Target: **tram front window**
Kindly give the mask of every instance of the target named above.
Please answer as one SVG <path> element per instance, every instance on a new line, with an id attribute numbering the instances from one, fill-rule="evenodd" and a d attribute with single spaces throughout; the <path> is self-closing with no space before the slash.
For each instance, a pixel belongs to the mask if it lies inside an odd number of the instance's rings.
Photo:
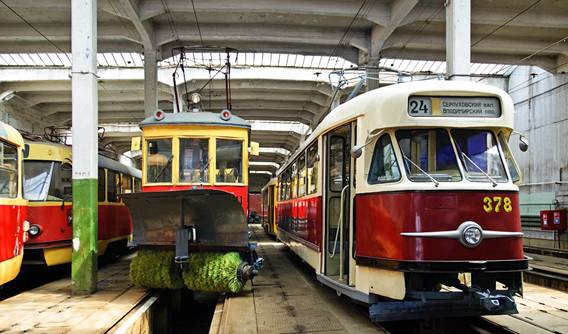
<path id="1" fill-rule="evenodd" d="M 208 183 L 209 158 L 208 149 L 209 139 L 205 138 L 204 139 L 180 138 L 180 182 L 201 183 Z"/>
<path id="2" fill-rule="evenodd" d="M 172 162 L 173 158 L 172 151 L 172 139 L 154 139 L 147 141 L 146 177 L 146 182 L 151 183 L 155 183 L 172 182 Z"/>
<path id="3" fill-rule="evenodd" d="M 17 197 L 17 182 L 18 178 L 17 165 L 17 151 L 16 146 L 11 145 L 0 141 L 0 197 L 7 198 L 13 198 Z"/>
<path id="4" fill-rule="evenodd" d="M 490 131 L 474 130 L 454 129 L 451 132 L 457 147 L 458 153 L 466 172 L 467 179 L 474 182 L 507 182 L 508 180 L 503 163 L 498 148 L 497 142 L 494 135 Z"/>
<path id="5" fill-rule="evenodd" d="M 216 139 L 216 182 L 225 183 L 243 183 L 242 164 L 242 141 L 236 140 Z"/>
<path id="6" fill-rule="evenodd" d="M 68 164 L 63 164 L 59 162 L 51 161 L 30 161 L 26 160 L 23 164 L 24 174 L 24 181 L 23 186 L 24 198 L 33 201 L 59 201 L 70 198 L 71 193 L 71 166 Z"/>
<path id="7" fill-rule="evenodd" d="M 462 180 L 454 150 L 452 146 L 448 132 L 442 129 L 432 129 L 428 130 L 400 130 L 396 132 L 396 137 L 402 152 L 405 169 L 409 179 L 415 182 L 454 182 Z"/>

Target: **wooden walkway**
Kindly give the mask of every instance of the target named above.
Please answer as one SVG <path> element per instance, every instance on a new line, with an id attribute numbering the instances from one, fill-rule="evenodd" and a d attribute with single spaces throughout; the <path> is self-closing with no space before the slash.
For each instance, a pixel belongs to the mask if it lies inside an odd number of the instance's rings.
<path id="1" fill-rule="evenodd" d="M 64 279 L 52 282 L 35 289 L 25 292 L 0 302 L 0 333 L 43 333 L 47 334 L 66 333 L 92 334 L 99 333 L 105 333 L 119 322 L 147 296 L 147 291 L 133 286 L 128 275 L 130 262 L 127 258 L 102 268 L 98 273 L 98 290 L 95 294 L 87 296 L 71 296 L 71 279 Z"/>
<path id="2" fill-rule="evenodd" d="M 235 296 L 229 296 L 219 303 L 214 316 L 210 332 L 215 334 L 242 333 L 309 333 L 313 332 L 322 333 L 387 333 L 384 329 L 370 322 L 365 309 L 360 308 L 346 299 L 337 296 L 331 289 L 321 286 L 310 276 L 304 271 L 298 269 L 289 256 L 288 251 L 283 244 L 271 241 L 260 227 L 254 227 L 253 231 L 259 243 L 258 250 L 259 255 L 265 259 L 265 265 L 259 276 L 255 278 L 253 284 L 249 283 L 244 291 Z"/>

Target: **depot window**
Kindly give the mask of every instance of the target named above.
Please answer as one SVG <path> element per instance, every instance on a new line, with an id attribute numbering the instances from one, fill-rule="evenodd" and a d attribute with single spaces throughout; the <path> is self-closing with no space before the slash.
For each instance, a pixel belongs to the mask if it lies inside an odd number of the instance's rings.
<path id="1" fill-rule="evenodd" d="M 172 162 L 173 158 L 172 151 L 172 138 L 166 139 L 157 139 L 147 140 L 146 179 L 146 183 L 167 183 L 172 182 Z"/>
<path id="2" fill-rule="evenodd" d="M 180 159 L 179 178 L 180 182 L 195 183 L 207 183 L 209 180 L 208 174 L 210 161 L 209 158 L 209 139 L 205 138 L 200 139 L 194 138 L 180 138 L 179 143 L 179 153 Z"/>
<path id="3" fill-rule="evenodd" d="M 17 197 L 18 171 L 17 154 L 17 150 L 16 146 L 0 141 L 0 197 L 9 198 L 13 198 Z"/>
<path id="4" fill-rule="evenodd" d="M 242 141 L 236 140 L 220 139 L 216 139 L 216 182 L 225 183 L 243 183 L 242 164 L 242 149 L 243 145 Z"/>
<path id="5" fill-rule="evenodd" d="M 404 166 L 409 179 L 415 182 L 432 182 L 432 178 L 440 182 L 456 182 L 462 179 L 453 147 L 448 132 L 443 129 L 436 129 L 424 130 L 400 130 L 396 132 L 396 137 L 402 153 Z"/>

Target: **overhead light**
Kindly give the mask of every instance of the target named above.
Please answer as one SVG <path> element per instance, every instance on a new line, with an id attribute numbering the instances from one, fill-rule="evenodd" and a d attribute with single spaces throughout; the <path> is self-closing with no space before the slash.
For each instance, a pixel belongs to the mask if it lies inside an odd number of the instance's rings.
<path id="1" fill-rule="evenodd" d="M 201 102 L 201 95 L 199 93 L 195 92 L 193 93 L 192 93 L 190 97 L 191 101 L 193 104 L 197 104 Z"/>
<path id="2" fill-rule="evenodd" d="M 10 100 L 16 96 L 14 91 L 3 91 L 5 92 L 0 93 L 0 102 L 6 102 Z"/>

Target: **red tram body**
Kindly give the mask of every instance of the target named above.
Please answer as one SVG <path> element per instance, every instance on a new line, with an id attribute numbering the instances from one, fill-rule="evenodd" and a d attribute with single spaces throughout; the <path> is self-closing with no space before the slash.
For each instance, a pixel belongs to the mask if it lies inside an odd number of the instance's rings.
<path id="1" fill-rule="evenodd" d="M 26 215 L 27 202 L 22 195 L 22 190 L 21 173 L 22 169 L 21 162 L 23 155 L 24 142 L 22 136 L 12 127 L 4 123 L 0 122 L 0 286 L 14 279 L 18 274 L 20 270 L 24 251 L 24 243 L 27 236 L 28 225 L 25 219 Z"/>
<path id="2" fill-rule="evenodd" d="M 26 155 L 24 161 L 24 195 L 28 200 L 27 219 L 30 223 L 30 237 L 25 245 L 26 251 L 25 264 L 43 264 L 50 266 L 67 263 L 71 261 L 72 220 L 71 147 L 54 143 L 28 141 L 26 145 Z M 99 155 L 99 166 L 98 247 L 99 255 L 104 255 L 109 247 L 115 247 L 117 251 L 125 248 L 132 232 L 132 222 L 128 209 L 119 198 L 120 194 L 134 192 L 140 189 L 141 172 L 104 156 Z"/>
<path id="3" fill-rule="evenodd" d="M 487 85 L 465 82 L 426 81 L 395 85 L 370 91 L 334 109 L 278 171 L 276 214 L 278 237 L 315 269 L 319 281 L 354 299 L 368 304 L 371 319 L 385 321 L 437 317 L 517 313 L 513 295 L 522 294 L 522 271 L 529 269 L 523 250 L 518 194 L 519 171 L 507 144 L 513 131 L 513 103 L 504 91 Z"/>

